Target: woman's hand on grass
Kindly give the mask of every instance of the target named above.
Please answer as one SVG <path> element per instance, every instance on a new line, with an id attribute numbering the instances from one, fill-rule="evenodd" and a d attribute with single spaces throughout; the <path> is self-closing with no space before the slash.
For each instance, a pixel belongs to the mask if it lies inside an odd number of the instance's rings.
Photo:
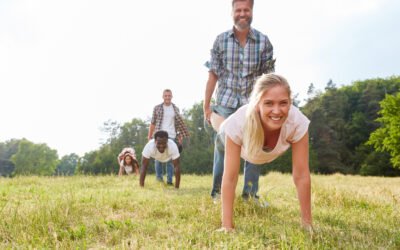
<path id="1" fill-rule="evenodd" d="M 221 233 L 231 233 L 235 232 L 235 229 L 234 228 L 222 227 L 218 229 L 217 228 L 216 232 Z"/>
<path id="2" fill-rule="evenodd" d="M 313 224 L 308 223 L 304 223 L 304 221 L 301 226 L 303 230 L 311 234 L 315 233 L 314 232 L 314 229 L 312 225 Z"/>

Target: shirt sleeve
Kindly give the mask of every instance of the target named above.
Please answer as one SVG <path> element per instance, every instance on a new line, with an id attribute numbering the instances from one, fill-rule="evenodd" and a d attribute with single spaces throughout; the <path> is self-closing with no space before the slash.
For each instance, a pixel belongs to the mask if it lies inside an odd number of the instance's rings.
<path id="1" fill-rule="evenodd" d="M 273 59 L 273 47 L 268 38 L 266 37 L 265 43 L 265 47 L 261 55 L 261 63 L 260 74 L 266 73 L 264 74 L 270 73 L 275 71 L 275 59 Z"/>
<path id="2" fill-rule="evenodd" d="M 223 52 L 220 48 L 219 43 L 220 45 L 219 38 L 220 37 L 217 37 L 213 45 L 213 47 L 211 50 L 211 56 L 210 60 L 205 63 L 205 65 L 209 70 L 210 71 L 214 72 L 218 77 L 219 79 L 222 75 L 224 70 L 223 63 Z"/>
<path id="3" fill-rule="evenodd" d="M 142 152 L 142 156 L 148 159 L 152 158 L 151 157 L 151 148 L 152 148 L 151 146 L 154 139 L 153 139 L 149 141 L 145 146 Z"/>
<path id="4" fill-rule="evenodd" d="M 242 138 L 243 140 L 243 130 L 244 124 L 247 105 L 243 106 L 225 120 L 221 125 L 220 130 L 221 136 L 228 136 L 232 141 L 238 145 L 242 145 L 243 143 Z"/>
<path id="5" fill-rule="evenodd" d="M 157 106 L 153 108 L 153 112 L 151 120 L 151 124 L 155 125 L 156 124 L 157 112 Z"/>
<path id="6" fill-rule="evenodd" d="M 308 130 L 309 124 L 310 124 L 310 120 L 299 110 L 296 107 L 296 110 L 294 118 L 294 123 L 295 129 L 293 135 L 290 139 L 289 141 L 292 143 L 295 143 L 302 139 Z"/>
<path id="7" fill-rule="evenodd" d="M 189 137 L 189 132 L 185 124 L 181 115 L 180 116 L 179 108 L 175 105 L 173 105 L 175 114 L 175 126 L 177 133 L 183 137 Z"/>

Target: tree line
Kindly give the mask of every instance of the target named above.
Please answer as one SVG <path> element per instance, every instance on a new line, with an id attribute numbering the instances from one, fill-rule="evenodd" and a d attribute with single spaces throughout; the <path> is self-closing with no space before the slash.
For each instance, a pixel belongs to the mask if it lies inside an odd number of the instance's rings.
<path id="1" fill-rule="evenodd" d="M 316 90 L 311 82 L 308 91 L 308 97 L 300 109 L 311 121 L 309 130 L 310 138 L 310 168 L 312 172 L 324 174 L 336 173 L 387 176 L 400 176 L 400 77 L 393 76 L 385 79 L 379 78 L 353 82 L 351 85 L 338 87 L 331 79 L 323 90 Z M 108 136 L 97 150 L 85 153 L 81 158 L 75 154 L 66 155 L 59 159 L 56 150 L 51 149 L 45 144 L 36 144 L 24 139 L 14 139 L 0 143 L 0 176 L 29 175 L 115 174 L 119 171 L 116 158 L 121 149 L 128 146 L 134 148 L 140 160 L 143 147 L 147 142 L 149 121 L 135 118 L 123 124 L 113 121 L 105 121 L 101 130 Z M 183 116 L 191 135 L 189 139 L 184 142 L 184 149 L 181 156 L 182 173 L 191 174 L 211 174 L 213 159 L 213 132 L 211 128 L 204 125 L 202 102 L 194 104 L 189 110 L 183 110 Z M 291 153 L 289 149 L 283 156 L 262 168 L 263 175 L 269 171 L 291 172 Z M 294 103 L 297 104 L 301 102 L 295 98 Z"/>

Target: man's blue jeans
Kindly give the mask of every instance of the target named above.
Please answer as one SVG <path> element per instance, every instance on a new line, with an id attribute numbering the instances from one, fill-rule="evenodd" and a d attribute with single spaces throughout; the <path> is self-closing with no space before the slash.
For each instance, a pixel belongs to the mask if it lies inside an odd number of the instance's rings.
<path id="1" fill-rule="evenodd" d="M 224 145 L 224 134 L 215 134 L 214 156 L 213 169 L 213 185 L 211 193 L 212 198 L 221 193 L 221 186 L 224 167 L 224 152 L 225 154 Z M 245 161 L 244 168 L 244 185 L 243 189 L 242 196 L 246 198 L 250 196 L 257 197 L 258 186 L 260 171 L 258 165 Z M 230 115 L 234 113 L 237 109 L 220 106 L 213 106 L 213 112 L 217 113 L 222 116 L 226 118 Z"/>
<path id="2" fill-rule="evenodd" d="M 155 168 L 156 176 L 157 180 L 163 181 L 164 170 L 163 166 L 167 165 L 166 166 L 167 178 L 167 183 L 172 183 L 172 181 L 174 173 L 174 167 L 171 160 L 167 162 L 163 163 L 156 160 L 155 161 Z M 178 145 L 176 139 L 168 138 L 174 140 L 177 145 Z"/>
<path id="3" fill-rule="evenodd" d="M 172 183 L 173 174 L 174 172 L 174 168 L 172 162 L 173 161 L 163 162 L 162 162 L 155 160 L 155 168 L 156 176 L 157 180 L 163 181 L 164 170 L 164 166 L 166 166 L 167 178 L 167 183 Z"/>

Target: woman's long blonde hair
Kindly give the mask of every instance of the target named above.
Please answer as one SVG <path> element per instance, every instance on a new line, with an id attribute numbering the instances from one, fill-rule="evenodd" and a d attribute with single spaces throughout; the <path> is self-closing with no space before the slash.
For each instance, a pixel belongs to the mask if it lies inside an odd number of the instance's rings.
<path id="1" fill-rule="evenodd" d="M 280 86 L 286 88 L 290 99 L 291 93 L 290 86 L 285 78 L 277 74 L 273 73 L 268 74 L 264 74 L 259 77 L 256 82 L 250 97 L 250 99 L 246 114 L 243 137 L 243 148 L 246 155 L 255 155 L 258 151 L 262 150 L 264 142 L 264 131 L 261 122 L 259 113 L 257 110 L 257 106 L 265 92 L 276 86 Z"/>

